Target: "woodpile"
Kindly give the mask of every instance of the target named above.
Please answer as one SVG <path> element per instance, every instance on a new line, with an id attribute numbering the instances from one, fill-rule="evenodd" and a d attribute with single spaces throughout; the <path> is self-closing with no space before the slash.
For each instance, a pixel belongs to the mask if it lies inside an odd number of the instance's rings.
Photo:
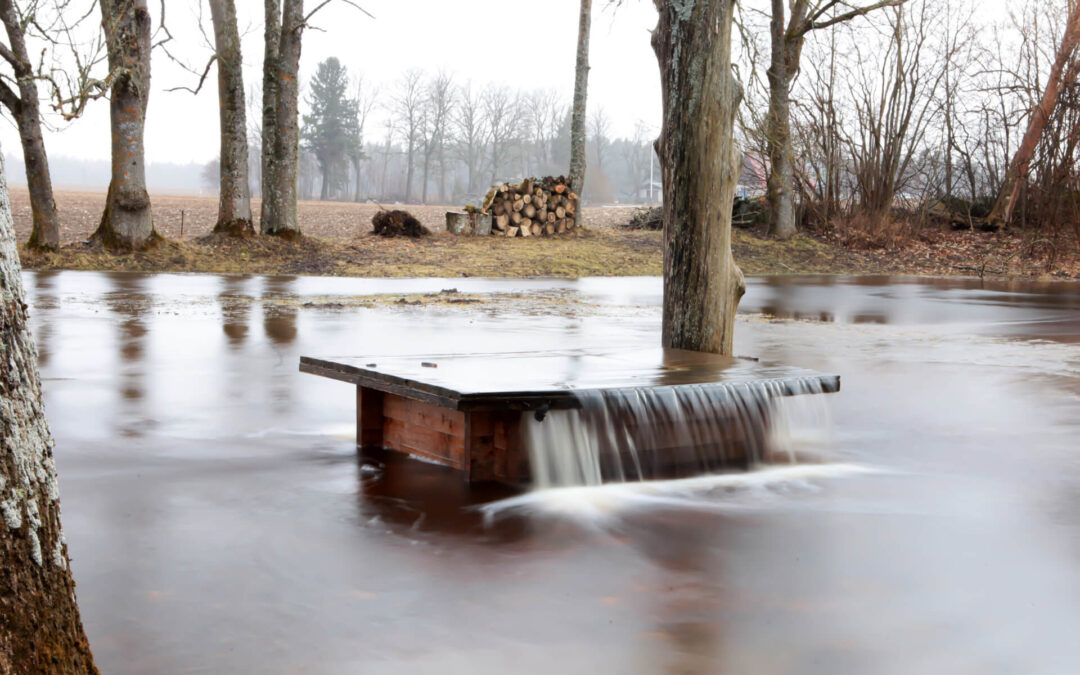
<path id="1" fill-rule="evenodd" d="M 578 196 L 572 192 L 565 176 L 525 179 L 519 184 L 503 184 L 492 187 L 485 199 L 480 213 L 490 214 L 492 219 L 491 234 L 495 236 L 516 237 L 551 236 L 574 230 L 574 215 L 578 207 Z"/>

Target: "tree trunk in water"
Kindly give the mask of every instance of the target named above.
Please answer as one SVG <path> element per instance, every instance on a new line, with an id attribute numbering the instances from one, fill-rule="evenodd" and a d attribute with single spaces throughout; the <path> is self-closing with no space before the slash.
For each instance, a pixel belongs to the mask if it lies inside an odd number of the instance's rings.
<path id="1" fill-rule="evenodd" d="M 572 192 L 583 197 L 586 166 L 586 113 L 587 85 L 589 68 L 588 59 L 591 22 L 591 0 L 581 0 L 575 76 L 575 83 L 571 123 L 571 152 L 569 173 L 568 177 Z M 574 215 L 575 226 L 581 226 L 583 209 L 577 208 Z"/>
<path id="2" fill-rule="evenodd" d="M 273 85 L 276 108 L 274 115 L 273 169 L 274 173 L 270 194 L 264 194 L 264 217 L 269 216 L 261 225 L 262 233 L 293 238 L 300 236 L 297 207 L 299 143 L 298 104 L 298 73 L 303 25 L 303 0 L 285 0 L 281 21 L 276 53 Z M 269 214 L 265 206 L 267 200 L 271 202 Z"/>
<path id="3" fill-rule="evenodd" d="M 1066 65 L 1080 42 L 1080 3 L 1071 3 L 1065 31 L 1041 101 L 1031 115 L 1026 132 L 1008 170 L 1003 186 L 989 218 L 991 222 L 1007 224 L 1011 220 L 1021 188 L 1027 177 L 1030 162 L 1034 154 L 1043 131 L 1053 112 L 1061 92 L 1067 83 L 1063 76 Z"/>
<path id="4" fill-rule="evenodd" d="M 786 34 L 786 21 L 784 11 L 785 0 L 772 0 L 772 15 L 770 27 L 771 41 L 771 63 L 767 73 L 769 85 L 769 109 L 767 121 L 766 137 L 770 168 L 767 184 L 768 221 L 768 235 L 781 239 L 788 239 L 796 234 L 794 207 L 793 154 L 791 139 L 790 103 L 792 50 L 796 46 L 790 44 Z"/>
<path id="5" fill-rule="evenodd" d="M 79 615 L 60 518 L 57 480 L 52 452 L 53 442 L 44 414 L 36 349 L 28 324 L 6 180 L 0 163 L 0 280 L 5 296 L 0 305 L 0 338 L 5 358 L 0 359 L 0 431 L 3 435 L 0 447 L 0 673 L 97 673 Z"/>
<path id="6" fill-rule="evenodd" d="M 92 238 L 107 247 L 122 250 L 142 250 L 161 240 L 153 227 L 150 200 L 146 187 L 144 141 L 144 126 L 150 88 L 151 20 L 145 0 L 100 0 L 110 70 L 121 74 L 113 81 L 110 101 L 112 172 L 105 209 L 100 225 Z"/>
<path id="7" fill-rule="evenodd" d="M 733 138 L 736 111 L 742 94 L 731 70 L 731 34 L 734 0 L 658 0 L 659 22 L 651 40 L 660 65 L 663 103 L 663 124 L 657 147 L 663 175 L 664 263 L 663 347 L 727 354 L 732 352 L 735 313 L 746 286 L 731 253 L 731 222 L 732 204 L 740 166 L 740 155 Z"/>
<path id="8" fill-rule="evenodd" d="M 271 234 L 270 225 L 277 222 L 278 201 L 275 197 L 275 187 L 277 176 L 277 168 L 274 156 L 276 136 L 277 94 L 277 67 L 281 33 L 280 0 L 264 0 L 264 51 L 263 74 L 261 149 L 261 188 L 260 231 L 264 234 Z"/>
<path id="9" fill-rule="evenodd" d="M 219 212 L 214 232 L 237 236 L 254 235 L 250 199 L 246 111 L 242 69 L 242 58 L 234 0 L 210 0 L 217 56 L 220 124 L 220 167 Z"/>
<path id="10" fill-rule="evenodd" d="M 38 92 L 32 66 L 28 53 L 22 24 L 11 0 L 0 0 L 0 14 L 8 35 L 11 54 L 17 63 L 13 65 L 18 91 L 17 96 L 5 87 L 0 97 L 9 109 L 18 126 L 23 153 L 31 205 L 33 224 L 28 247 L 54 250 L 59 248 L 59 221 L 51 183 L 51 178 L 41 128 Z"/>

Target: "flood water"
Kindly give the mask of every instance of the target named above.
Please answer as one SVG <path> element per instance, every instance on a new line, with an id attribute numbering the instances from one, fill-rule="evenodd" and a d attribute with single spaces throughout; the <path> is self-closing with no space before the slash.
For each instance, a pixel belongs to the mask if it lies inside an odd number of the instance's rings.
<path id="1" fill-rule="evenodd" d="M 468 489 L 439 466 L 389 456 L 358 459 L 353 442 L 354 393 L 346 384 L 297 373 L 299 355 L 391 355 L 653 345 L 659 340 L 659 279 L 589 279 L 577 281 L 393 280 L 65 273 L 26 273 L 61 484 L 63 515 L 83 619 L 104 673 L 1076 673 L 1080 664 L 1080 285 L 817 277 L 750 280 L 736 334 L 736 354 L 842 375 L 842 390 L 792 443 L 825 456 L 822 464 L 771 467 L 743 475 L 518 495 Z M 360 302 L 365 296 L 447 290 L 490 295 L 495 302 L 432 307 Z"/>

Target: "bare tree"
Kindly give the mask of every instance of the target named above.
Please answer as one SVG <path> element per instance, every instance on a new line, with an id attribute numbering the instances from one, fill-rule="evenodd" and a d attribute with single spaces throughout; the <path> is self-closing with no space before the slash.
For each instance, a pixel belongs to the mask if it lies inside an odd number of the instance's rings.
<path id="1" fill-rule="evenodd" d="M 219 210 L 214 232 L 237 236 L 254 235 L 249 187 L 246 107 L 242 68 L 242 55 L 234 0 L 209 0 L 214 31 L 218 78 L 220 129 L 220 159 Z"/>
<path id="2" fill-rule="evenodd" d="M 521 108 L 519 95 L 503 85 L 488 88 L 484 93 L 482 99 L 482 109 L 490 147 L 492 182 L 496 182 L 500 177 L 507 153 L 512 142 L 518 134 L 521 120 Z"/>
<path id="3" fill-rule="evenodd" d="M 484 140 L 487 134 L 483 113 L 481 93 L 473 89 L 472 83 L 468 83 L 458 89 L 456 112 L 452 117 L 456 133 L 460 156 L 467 169 L 467 190 L 471 195 L 477 188 L 477 176 L 483 153 Z"/>
<path id="4" fill-rule="evenodd" d="M 33 227 L 28 246 L 33 248 L 54 249 L 59 248 L 59 223 L 42 132 L 36 79 L 27 49 L 26 32 L 34 20 L 38 3 L 29 3 L 21 12 L 11 0 L 0 0 L 0 16 L 8 37 L 8 45 L 0 44 L 0 55 L 12 69 L 17 92 L 12 90 L 6 82 L 0 81 L 0 100 L 16 121 L 21 141 L 31 204 Z"/>
<path id="5" fill-rule="evenodd" d="M 441 199 L 445 199 L 445 146 L 450 115 L 452 111 L 453 101 L 453 90 L 452 77 L 444 72 L 440 72 L 429 80 L 426 86 L 426 94 L 423 99 L 422 129 L 423 141 L 423 173 L 422 202 L 426 204 L 428 199 L 429 175 L 433 161 L 438 161 L 441 167 L 440 174 L 439 195 Z"/>
<path id="6" fill-rule="evenodd" d="M 406 144 L 406 159 L 407 163 L 404 201 L 410 202 L 412 198 L 412 189 L 415 167 L 415 156 L 422 143 L 423 112 L 426 94 L 423 84 L 424 73 L 418 69 L 411 69 L 402 75 L 397 85 L 397 90 L 392 102 L 392 115 L 396 127 Z"/>
<path id="7" fill-rule="evenodd" d="M 349 159 L 353 166 L 355 182 L 354 201 L 361 202 L 361 163 L 366 157 L 363 149 L 364 145 L 364 130 L 368 119 L 377 102 L 378 89 L 371 86 L 366 86 L 362 74 L 354 77 L 354 100 L 357 112 L 356 136 L 347 151 Z"/>
<path id="8" fill-rule="evenodd" d="M 1076 71 L 1066 73 L 1066 68 L 1080 41 L 1080 2 L 1070 1 L 1066 26 L 1041 99 L 1029 117 L 1027 129 L 1010 165 L 1003 185 L 990 217 L 991 221 L 1007 223 L 1011 220 L 1023 182 L 1027 177 L 1029 165 L 1044 129 L 1053 112 L 1059 97 L 1066 84 L 1078 77 Z"/>
<path id="9" fill-rule="evenodd" d="M 110 110 L 112 145 L 112 172 L 105 209 L 100 225 L 92 238 L 108 247 L 123 250 L 144 249 L 160 239 L 153 226 L 150 201 L 146 186 L 144 142 L 145 121 L 150 88 L 151 42 L 151 21 L 146 0 L 99 0 L 106 40 L 110 72 L 114 75 L 111 85 Z"/>
<path id="10" fill-rule="evenodd" d="M 579 195 L 583 195 L 586 167 L 586 113 L 587 87 L 589 67 L 588 61 L 591 20 L 591 0 L 581 0 L 580 8 L 575 77 L 574 97 L 572 107 L 570 168 L 568 176 L 572 191 Z M 580 227 L 582 223 L 582 209 L 576 209 L 574 216 L 575 226 Z"/>
<path id="11" fill-rule="evenodd" d="M 769 234 L 785 240 L 795 234 L 793 146 L 791 132 L 791 85 L 800 67 L 801 52 L 808 33 L 854 19 L 879 8 L 901 4 L 906 0 L 883 0 L 866 6 L 854 7 L 840 0 L 771 0 L 771 59 L 768 71 L 769 93 L 769 111 L 766 130 L 770 167 L 767 196 L 769 207 Z M 790 19 L 786 19 L 787 4 L 791 5 Z M 838 12 L 846 7 L 848 11 Z"/>
<path id="12" fill-rule="evenodd" d="M 731 354 L 735 312 L 746 287 L 731 251 L 731 219 L 733 198 L 741 164 L 733 133 L 741 92 L 731 68 L 731 46 L 734 0 L 655 0 L 660 19 L 651 39 L 660 65 L 663 106 L 663 125 L 657 144 L 664 184 L 664 294 L 662 334 L 664 347 Z"/>
<path id="13" fill-rule="evenodd" d="M 597 169 L 602 172 L 603 170 L 606 146 L 611 141 L 608 137 L 610 126 L 610 121 L 603 107 L 598 107 L 590 119 L 591 132 L 597 163 Z"/>
<path id="14" fill-rule="evenodd" d="M 60 515 L 59 493 L 53 454 L 53 441 L 45 417 L 35 343 L 29 328 L 6 180 L 0 162 L 0 282 L 9 298 L 0 305 L 0 336 L 5 347 L 0 372 L 0 397 L 4 412 L 0 419 L 3 442 L 0 451 L 0 608 L 0 673 L 98 673 L 81 622 Z"/>

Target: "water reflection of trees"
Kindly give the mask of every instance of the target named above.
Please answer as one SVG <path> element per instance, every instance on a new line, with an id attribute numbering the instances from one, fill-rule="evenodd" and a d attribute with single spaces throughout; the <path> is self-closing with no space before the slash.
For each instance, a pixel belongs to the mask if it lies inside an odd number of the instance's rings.
<path id="1" fill-rule="evenodd" d="M 33 271 L 34 290 L 32 302 L 34 311 L 30 318 L 37 319 L 36 324 L 35 341 L 37 346 L 39 366 L 43 368 L 48 366 L 51 355 L 51 346 L 53 335 L 53 325 L 51 319 L 45 314 L 58 308 L 59 303 L 55 291 L 58 272 L 52 271 Z"/>
<path id="2" fill-rule="evenodd" d="M 105 294 L 105 304 L 119 318 L 117 340 L 120 363 L 117 384 L 120 396 L 127 404 L 121 407 L 121 412 L 130 419 L 126 422 L 121 422 L 121 433 L 130 436 L 139 436 L 143 434 L 144 421 L 146 417 L 142 400 L 145 394 L 145 343 L 148 332 L 145 315 L 149 308 L 149 298 L 145 291 L 146 278 L 142 275 L 117 272 L 106 274 L 113 287 Z"/>

